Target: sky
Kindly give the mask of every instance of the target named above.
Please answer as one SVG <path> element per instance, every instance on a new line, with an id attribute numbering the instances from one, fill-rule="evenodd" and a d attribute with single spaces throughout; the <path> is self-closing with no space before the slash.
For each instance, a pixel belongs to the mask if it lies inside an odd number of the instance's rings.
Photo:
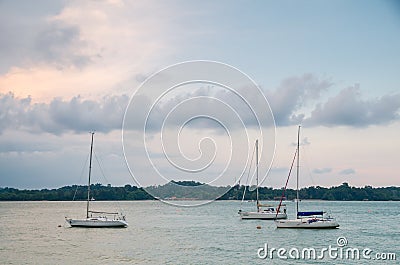
<path id="1" fill-rule="evenodd" d="M 27 189 L 56 188 L 66 185 L 85 184 L 87 176 L 87 160 L 90 144 L 90 131 L 95 131 L 95 149 L 94 182 L 119 186 L 127 184 L 144 186 L 162 184 L 167 181 L 192 179 L 217 185 L 232 185 L 238 182 L 254 184 L 253 152 L 255 139 L 260 139 L 260 181 L 262 186 L 282 187 L 287 177 L 297 141 L 297 128 L 301 123 L 300 186 L 337 186 L 346 181 L 353 186 L 400 186 L 399 166 L 400 96 L 400 4 L 396 1 L 173 1 L 80 1 L 38 0 L 33 7 L 29 1 L 4 1 L 0 5 L 0 186 Z M 204 79 L 211 82 L 179 82 Z M 296 186 L 292 178 L 290 187 Z"/>

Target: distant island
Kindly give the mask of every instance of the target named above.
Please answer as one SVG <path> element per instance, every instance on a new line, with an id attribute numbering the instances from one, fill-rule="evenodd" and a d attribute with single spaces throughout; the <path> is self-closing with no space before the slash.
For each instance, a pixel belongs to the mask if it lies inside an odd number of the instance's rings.
<path id="1" fill-rule="evenodd" d="M 95 184 L 91 185 L 91 193 L 94 200 L 153 200 L 157 198 L 175 200 L 206 200 L 218 198 L 218 200 L 241 200 L 242 198 L 244 189 L 246 188 L 245 200 L 256 200 L 256 190 L 249 191 L 249 186 L 233 186 L 217 187 L 193 181 L 172 181 L 164 185 L 156 186 L 151 186 L 144 189 L 135 186 L 127 185 L 120 187 L 115 187 L 108 185 Z M 378 187 L 366 186 L 361 188 L 348 186 L 348 183 L 343 183 L 339 186 L 334 186 L 329 188 L 317 186 L 313 186 L 300 189 L 300 197 L 305 200 L 353 201 L 400 201 L 400 187 Z M 80 186 L 74 185 L 53 189 L 29 190 L 22 190 L 8 187 L 0 188 L 0 201 L 59 201 L 86 200 L 87 192 L 87 186 Z M 282 194 L 282 188 L 278 189 L 269 187 L 259 187 L 259 196 L 261 200 L 277 200 L 281 198 Z M 292 189 L 287 189 L 284 197 L 288 200 L 293 200 L 296 196 L 296 191 Z M 218 194 L 224 194 L 219 197 Z M 146 190 L 152 194 L 151 196 Z"/>

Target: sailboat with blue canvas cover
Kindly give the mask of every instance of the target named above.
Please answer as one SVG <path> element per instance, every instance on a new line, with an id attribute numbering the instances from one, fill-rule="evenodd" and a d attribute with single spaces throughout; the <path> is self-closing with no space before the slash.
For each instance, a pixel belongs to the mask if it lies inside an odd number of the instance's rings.
<path id="1" fill-rule="evenodd" d="M 298 127 L 297 142 L 297 149 L 295 155 L 296 160 L 297 158 L 297 172 L 296 197 L 296 219 L 278 220 L 275 221 L 277 228 L 288 228 L 311 229 L 321 229 L 338 228 L 339 226 L 338 222 L 333 218 L 329 216 L 325 216 L 325 211 L 299 211 L 299 186 L 298 188 L 299 180 L 299 172 L 300 142 L 300 126 Z M 286 188 L 290 176 L 290 172 L 285 187 Z"/>

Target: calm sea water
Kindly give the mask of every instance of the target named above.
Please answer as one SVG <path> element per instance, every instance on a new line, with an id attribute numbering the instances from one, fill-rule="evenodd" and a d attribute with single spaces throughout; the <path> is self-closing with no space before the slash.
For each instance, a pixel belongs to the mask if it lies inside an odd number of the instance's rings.
<path id="1" fill-rule="evenodd" d="M 85 202 L 0 202 L 0 264 L 194 264 L 311 264 L 315 263 L 336 264 L 398 264 L 400 257 L 400 202 L 316 202 L 307 201 L 301 202 L 301 210 L 326 210 L 336 217 L 340 224 L 340 228 L 332 230 L 298 230 L 276 229 L 273 221 L 251 220 L 240 220 L 237 213 L 238 209 L 254 209 L 254 203 L 233 201 L 218 201 L 203 206 L 186 208 L 170 206 L 158 201 L 98 202 L 93 203 L 93 209 L 110 210 L 123 210 L 126 215 L 130 226 L 124 229 L 97 229 L 71 228 L 64 222 L 64 216 L 81 217 L 85 216 Z M 259 259 L 256 251 L 267 243 L 269 248 L 284 248 L 288 251 L 292 248 L 314 248 L 320 250 L 324 247 L 337 247 L 337 237 L 346 237 L 348 243 L 346 247 L 363 249 L 368 248 L 372 249 L 371 258 L 376 253 L 395 253 L 397 261 L 331 259 L 327 254 L 324 260 L 280 259 L 276 256 L 272 259 Z M 288 202 L 288 214 L 294 213 L 294 202 Z"/>

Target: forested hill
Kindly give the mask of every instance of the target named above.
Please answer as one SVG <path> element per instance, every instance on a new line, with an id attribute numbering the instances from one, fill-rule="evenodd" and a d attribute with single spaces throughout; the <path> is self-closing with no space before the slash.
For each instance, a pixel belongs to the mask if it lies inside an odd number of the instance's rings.
<path id="1" fill-rule="evenodd" d="M 256 194 L 255 190 L 249 191 L 249 187 L 245 186 L 223 187 L 217 187 L 192 181 L 173 181 L 162 186 L 153 186 L 145 189 L 153 193 L 157 189 L 157 197 L 164 199 L 171 199 L 171 193 L 174 199 L 196 199 L 205 200 L 212 199 L 217 197 L 221 200 L 241 200 L 242 198 L 244 189 L 246 188 L 245 200 L 252 200 L 256 199 Z M 308 187 L 300 190 L 300 199 L 312 199 L 348 201 L 359 201 L 363 200 L 376 201 L 400 201 L 400 187 L 383 187 L 375 188 L 370 186 L 366 186 L 362 188 L 352 187 L 345 183 L 341 185 L 328 188 L 317 186 Z M 43 200 L 56 201 L 86 200 L 87 194 L 87 186 L 78 186 L 74 185 L 55 189 L 27 190 L 22 190 L 11 188 L 0 188 L 0 201 L 39 201 Z M 91 196 L 96 200 L 151 200 L 155 198 L 147 193 L 144 189 L 129 185 L 121 187 L 113 187 L 110 185 L 95 184 L 91 186 Z M 279 199 L 282 194 L 282 189 L 275 189 L 267 187 L 259 187 L 260 200 L 270 200 Z M 289 200 L 295 199 L 296 194 L 295 190 L 289 189 L 285 192 L 285 197 Z M 195 191 L 196 189 L 191 190 L 179 188 L 179 186 L 202 186 L 201 193 Z M 223 193 L 227 190 L 229 191 L 220 197 L 217 195 Z"/>

